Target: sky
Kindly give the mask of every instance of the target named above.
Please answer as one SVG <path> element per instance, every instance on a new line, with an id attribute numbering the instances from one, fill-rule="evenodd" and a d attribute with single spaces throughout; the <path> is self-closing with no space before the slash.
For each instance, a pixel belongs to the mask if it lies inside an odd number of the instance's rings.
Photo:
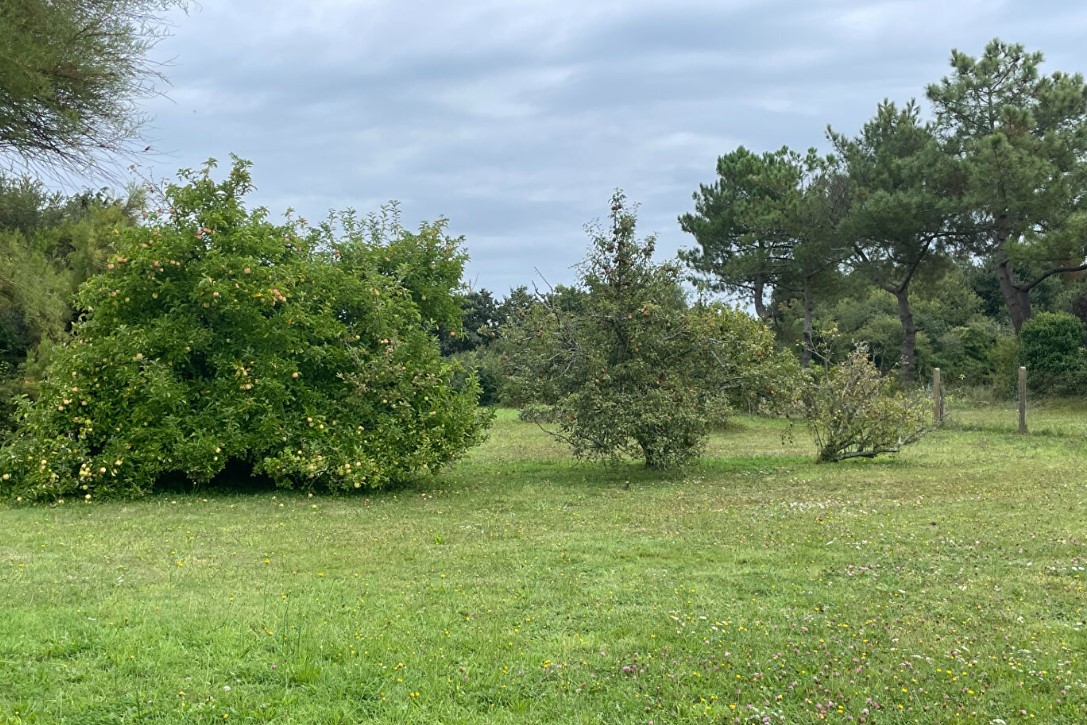
<path id="1" fill-rule="evenodd" d="M 144 107 L 152 119 L 144 132 L 154 149 L 142 159 L 141 173 L 157 179 L 216 157 L 224 167 L 231 153 L 253 162 L 253 205 L 264 205 L 276 218 L 290 207 L 313 222 L 335 208 L 368 212 L 397 199 L 407 228 L 443 216 L 469 252 L 465 283 L 503 296 L 515 285 L 571 284 L 589 245 L 584 225 L 608 215 L 611 192 L 620 187 L 639 208 L 639 233 L 656 235 L 659 261 L 695 242 L 678 228 L 677 216 L 693 209 L 692 194 L 714 179 L 716 158 L 741 146 L 760 152 L 782 147 L 827 149 L 826 127 L 853 136 L 885 97 L 903 104 L 946 75 L 952 48 L 977 56 L 994 36 L 1045 53 L 1044 71 L 1087 72 L 1087 6 L 1065 0 L 769 0 L 544 0 L 204 0 L 186 13 L 170 13 L 171 34 L 152 51 L 170 83 Z"/>

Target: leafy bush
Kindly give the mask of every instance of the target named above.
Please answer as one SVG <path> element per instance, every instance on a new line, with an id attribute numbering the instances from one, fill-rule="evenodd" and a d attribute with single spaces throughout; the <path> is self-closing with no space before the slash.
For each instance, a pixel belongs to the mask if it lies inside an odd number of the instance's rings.
<path id="1" fill-rule="evenodd" d="M 90 276 L 104 270 L 117 227 L 134 225 L 137 208 L 143 204 L 143 194 L 135 190 L 127 199 L 115 198 L 106 191 L 86 192 L 69 197 L 49 192 L 41 182 L 28 178 L 11 178 L 0 173 L 0 432 L 8 433 L 15 424 L 15 399 L 22 395 L 35 396 L 37 381 L 47 365 L 52 349 L 68 342 L 70 325 L 81 312 L 73 307 L 76 288 Z"/>
<path id="2" fill-rule="evenodd" d="M 473 378 L 453 386 L 456 367 L 440 358 L 437 339 L 428 331 L 438 324 L 453 324 L 458 307 L 450 292 L 459 284 L 464 256 L 439 222 L 409 234 L 389 214 L 360 221 L 348 213 L 314 229 L 298 224 L 272 225 L 263 210 L 247 211 L 242 198 L 251 187 L 247 163 L 237 161 L 225 181 L 214 183 L 209 166 L 200 173 L 181 172 L 186 184 L 166 187 L 168 210 L 153 214 L 146 225 L 120 231 L 106 272 L 90 279 L 78 293 L 85 318 L 77 324 L 72 344 L 55 351 L 36 402 L 21 401 L 20 428 L 0 454 L 0 493 L 27 499 L 138 495 L 149 491 L 164 474 L 180 473 L 195 483 L 207 482 L 232 461 L 275 479 L 276 485 L 344 489 L 377 487 L 451 461 L 480 439 L 488 416 L 477 409 L 478 386 Z"/>
<path id="3" fill-rule="evenodd" d="M 451 359 L 462 366 L 464 372 L 459 375 L 458 379 L 466 380 L 473 376 L 478 382 L 480 390 L 479 404 L 485 406 L 496 406 L 505 403 L 506 374 L 502 361 L 502 354 L 494 345 L 490 345 L 450 355 Z"/>
<path id="4" fill-rule="evenodd" d="M 950 328 L 941 333 L 936 340 L 937 353 L 933 357 L 933 366 L 941 368 L 947 382 L 968 386 L 978 386 L 991 382 L 997 366 L 997 360 L 994 356 L 996 346 L 1005 332 L 995 321 L 985 318 L 977 318 L 964 325 Z"/>
<path id="5" fill-rule="evenodd" d="M 718 304 L 699 304 L 687 313 L 687 322 L 697 347 L 697 361 L 693 375 L 714 401 L 716 409 L 709 412 L 713 423 L 721 424 L 726 415 L 737 409 L 753 413 L 777 414 L 790 411 L 798 401 L 804 378 L 797 357 L 777 347 L 773 332 L 763 323 L 741 310 Z"/>
<path id="6" fill-rule="evenodd" d="M 809 429 L 818 449 L 817 462 L 834 462 L 857 457 L 871 458 L 881 454 L 898 452 L 902 446 L 915 442 L 929 429 L 927 423 L 931 414 L 931 403 L 921 390 L 908 395 L 896 389 L 895 381 L 882 377 L 870 358 L 867 346 L 859 344 L 843 363 L 824 370 L 816 370 L 804 398 L 805 410 Z"/>
<path id="7" fill-rule="evenodd" d="M 13 370 L 13 366 L 5 360 L 0 360 L 0 445 L 15 428 L 15 397 L 22 392 L 21 382 Z"/>
<path id="8" fill-rule="evenodd" d="M 1020 330 L 1019 363 L 1027 368 L 1028 382 L 1032 391 L 1041 395 L 1069 395 L 1083 392 L 1087 365 L 1083 351 L 1084 335 L 1084 324 L 1074 315 L 1061 312 L 1043 312 L 1035 315 L 1025 322 Z"/>
<path id="9" fill-rule="evenodd" d="M 653 264 L 654 239 L 635 239 L 636 216 L 625 208 L 625 197 L 618 191 L 612 199 L 611 230 L 591 228 L 592 248 L 580 271 L 580 288 L 575 291 L 552 295 L 534 308 L 511 335 L 511 355 L 516 376 L 517 399 L 554 406 L 559 437 L 569 443 L 576 457 L 611 460 L 624 456 L 642 458 L 649 468 L 664 468 L 684 463 L 697 453 L 705 437 L 706 422 L 701 390 L 691 376 L 694 346 L 687 324 L 677 268 Z"/>
<path id="10" fill-rule="evenodd" d="M 652 263 L 654 240 L 635 238 L 635 216 L 625 208 L 625 199 L 619 192 L 612 198 L 610 230 L 591 228 L 592 248 L 581 268 L 579 288 L 559 290 L 542 300 L 510 331 L 511 399 L 552 406 L 558 437 L 570 444 L 576 458 L 612 460 L 625 456 L 644 460 L 648 468 L 665 468 L 684 464 L 699 453 L 711 425 L 720 421 L 734 401 L 755 406 L 761 395 L 770 395 L 776 378 L 771 366 L 787 367 L 787 356 L 775 351 L 772 336 L 763 326 L 740 312 L 717 306 L 688 310 L 674 265 Z"/>
<path id="11" fill-rule="evenodd" d="M 1017 395 L 1017 372 L 1019 365 L 1019 339 L 1013 334 L 1007 334 L 997 338 L 989 356 L 992 366 L 992 372 L 989 378 L 993 395 L 997 399 L 1011 399 Z"/>

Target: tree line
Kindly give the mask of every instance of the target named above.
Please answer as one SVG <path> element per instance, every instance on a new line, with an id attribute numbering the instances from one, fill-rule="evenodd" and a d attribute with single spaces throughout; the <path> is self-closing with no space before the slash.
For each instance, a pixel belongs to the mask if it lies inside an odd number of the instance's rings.
<path id="1" fill-rule="evenodd" d="M 854 136 L 828 127 L 829 153 L 782 148 L 760 153 L 740 146 L 717 159 L 716 178 L 693 193 L 694 209 L 679 216 L 679 225 L 694 242 L 678 259 L 701 294 L 723 294 L 750 310 L 773 330 L 780 345 L 796 348 L 803 367 L 815 356 L 834 362 L 846 359 L 855 342 L 864 341 L 878 367 L 910 385 L 938 366 L 959 382 L 1009 394 L 1017 365 L 1044 359 L 1031 383 L 1039 393 L 1080 393 L 1087 387 L 1087 369 L 1081 349 L 1087 314 L 1087 87 L 1081 74 L 1042 73 L 1043 54 L 994 39 L 978 58 L 953 50 L 949 75 L 925 88 L 926 109 L 915 99 L 900 105 L 885 99 Z M 468 292 L 466 328 L 488 330 L 485 340 L 468 337 L 457 350 L 482 371 L 488 390 L 500 385 L 496 364 L 482 354 L 513 307 L 525 305 L 528 289 L 521 286 L 500 304 L 487 289 Z M 1039 353 L 1045 347 L 1059 348 L 1060 354 Z"/>
<path id="2" fill-rule="evenodd" d="M 680 226 L 692 235 L 696 245 L 682 256 L 706 288 L 739 296 L 785 340 L 798 325 L 803 361 L 807 362 L 816 346 L 817 320 L 843 327 L 848 305 L 867 307 L 871 317 L 893 305 L 898 321 L 899 354 L 885 357 L 911 382 L 918 372 L 918 289 L 927 301 L 976 308 L 975 320 L 952 320 L 966 338 L 986 337 L 992 349 L 1000 333 L 985 318 L 1018 334 L 1038 309 L 1084 314 L 1087 298 L 1082 282 L 1087 265 L 1087 195 L 1087 87 L 1081 74 L 1042 73 L 1042 54 L 994 39 L 978 58 L 953 50 L 950 74 L 924 90 L 930 114 L 914 99 L 901 106 L 885 99 L 854 137 L 828 127 L 829 154 L 782 149 L 760 154 L 741 147 L 718 158 L 716 179 L 694 193 L 694 210 L 680 216 Z M 974 299 L 955 299 L 944 286 L 969 288 Z M 945 348 L 972 344 L 970 339 L 948 340 Z M 931 336 L 925 345 L 941 347 Z"/>

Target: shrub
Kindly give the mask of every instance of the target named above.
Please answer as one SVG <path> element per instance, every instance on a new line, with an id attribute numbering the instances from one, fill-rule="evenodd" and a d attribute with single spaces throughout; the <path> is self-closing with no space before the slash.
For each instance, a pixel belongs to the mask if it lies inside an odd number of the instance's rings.
<path id="1" fill-rule="evenodd" d="M 1033 392 L 1042 395 L 1066 395 L 1082 393 L 1084 384 L 1085 361 L 1083 352 L 1084 324 L 1074 315 L 1061 312 L 1042 312 L 1033 316 L 1024 323 L 1020 331 L 1019 363 L 1027 368 L 1029 384 Z"/>
<path id="2" fill-rule="evenodd" d="M 716 303 L 697 305 L 688 312 L 688 323 L 697 347 L 697 360 L 693 375 L 716 402 L 716 410 L 710 413 L 714 424 L 723 424 L 726 416 L 736 409 L 752 413 L 777 414 L 791 411 L 797 402 L 804 383 L 803 372 L 795 356 L 777 347 L 774 334 L 764 323 L 741 310 Z"/>
<path id="3" fill-rule="evenodd" d="M 21 402 L 19 429 L 0 454 L 0 492 L 28 499 L 136 495 L 148 492 L 164 474 L 180 473 L 195 483 L 207 482 L 233 461 L 288 487 L 343 489 L 378 487 L 451 461 L 480 439 L 488 416 L 477 409 L 478 386 L 472 378 L 459 388 L 452 383 L 457 368 L 442 359 L 431 328 L 457 307 L 451 293 L 459 282 L 464 256 L 438 223 L 409 234 L 387 215 L 360 222 L 348 213 L 318 228 L 268 223 L 263 210 L 247 211 L 242 198 L 251 187 L 247 164 L 237 160 L 227 179 L 218 184 L 210 178 L 210 165 L 200 173 L 182 172 L 186 184 L 166 187 L 167 211 L 152 214 L 147 225 L 120 231 L 106 272 L 90 279 L 79 291 L 85 318 L 76 325 L 73 343 L 54 352 L 36 402 Z"/>
<path id="4" fill-rule="evenodd" d="M 494 345 L 491 345 L 453 354 L 449 357 L 463 368 L 463 372 L 458 377 L 461 381 L 474 377 L 478 382 L 480 390 L 479 404 L 483 406 L 497 406 L 505 403 L 506 375 L 502 360 L 502 355 Z"/>
<path id="5" fill-rule="evenodd" d="M 817 447 L 817 462 L 834 462 L 857 457 L 871 458 L 881 454 L 896 453 L 904 446 L 919 440 L 928 429 L 927 422 L 931 413 L 931 403 L 921 390 L 907 395 L 897 389 L 894 380 L 882 377 L 870 358 L 867 346 L 859 344 L 843 363 L 824 370 L 816 370 L 804 398 L 808 426 Z"/>
<path id="6" fill-rule="evenodd" d="M 997 368 L 997 361 L 993 354 L 1003 331 L 998 324 L 986 317 L 969 321 L 966 325 L 950 328 L 941 333 L 936 340 L 937 348 L 933 361 L 934 366 L 940 368 L 948 381 L 967 386 L 979 386 L 991 381 L 993 375 Z"/>
<path id="7" fill-rule="evenodd" d="M 11 178 L 0 173 L 0 364 L 7 363 L 11 366 L 4 375 L 8 384 L 0 384 L 0 409 L 13 410 L 15 396 L 34 394 L 34 385 L 47 361 L 50 346 L 67 343 L 68 329 L 81 311 L 73 307 L 77 287 L 88 278 L 104 269 L 117 227 L 135 225 L 135 209 L 142 204 L 143 194 L 137 190 L 127 199 L 116 198 L 104 191 L 86 192 L 69 197 L 47 191 L 41 182 L 25 178 Z"/>
<path id="8" fill-rule="evenodd" d="M 701 390 L 693 378 L 694 346 L 686 321 L 685 306 L 676 268 L 652 263 L 654 238 L 635 238 L 636 216 L 626 208 L 622 193 L 613 195 L 610 229 L 589 228 L 593 241 L 587 259 L 581 264 L 578 289 L 557 291 L 534 308 L 511 334 L 510 354 L 516 377 L 514 399 L 554 406 L 559 437 L 570 444 L 576 458 L 612 460 L 625 456 L 643 459 L 649 468 L 665 468 L 681 464 L 696 455 L 706 435 L 705 407 L 701 403 Z"/>
<path id="9" fill-rule="evenodd" d="M 0 359 L 0 445 L 5 439 L 14 429 L 15 425 L 15 400 L 17 395 L 23 392 L 21 382 L 9 362 Z"/>
<path id="10" fill-rule="evenodd" d="M 512 370 L 511 399 L 552 406 L 558 437 L 569 443 L 576 457 L 594 459 L 641 458 L 650 469 L 679 466 L 699 454 L 711 425 L 721 422 L 733 403 L 754 406 L 773 391 L 777 365 L 786 369 L 788 356 L 775 350 L 770 331 L 743 313 L 719 305 L 688 309 L 674 265 L 652 263 L 654 239 L 636 239 L 634 214 L 625 208 L 625 198 L 619 192 L 612 198 L 611 230 L 591 228 L 592 244 L 576 289 L 562 289 L 541 300 L 508 334 Z"/>
<path id="11" fill-rule="evenodd" d="M 1007 399 L 1014 398 L 1017 394 L 1017 372 L 1019 365 L 1019 339 L 1012 333 L 998 337 L 989 354 L 992 370 L 989 380 L 993 394 L 996 399 Z"/>

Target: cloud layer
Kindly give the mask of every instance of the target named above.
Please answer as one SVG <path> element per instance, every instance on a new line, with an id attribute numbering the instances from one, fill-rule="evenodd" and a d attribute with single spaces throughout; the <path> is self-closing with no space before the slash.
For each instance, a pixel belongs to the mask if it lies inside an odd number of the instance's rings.
<path id="1" fill-rule="evenodd" d="M 155 49 L 173 86 L 152 105 L 156 176 L 234 153 L 255 162 L 256 201 L 276 213 L 291 207 L 315 219 L 332 207 L 370 211 L 389 199 L 399 199 L 407 225 L 445 215 L 454 234 L 464 235 L 471 258 L 468 282 L 498 292 L 539 279 L 536 270 L 552 283 L 569 283 L 588 243 L 582 226 L 607 212 L 607 200 L 616 186 L 640 204 L 640 230 L 657 234 L 662 258 L 690 243 L 675 223 L 700 183 L 712 181 L 716 157 L 735 148 L 823 147 L 826 124 L 853 134 L 885 97 L 904 102 L 944 75 L 952 47 L 977 55 L 995 35 L 1046 53 L 1048 70 L 1087 71 L 1082 45 L 1087 12 L 1065 2 L 893 0 L 827 0 L 815 2 L 736 0 L 601 0 L 597 2 L 468 0 L 462 2 L 367 0 L 236 0 L 210 3 L 174 17 L 174 34 Z"/>

